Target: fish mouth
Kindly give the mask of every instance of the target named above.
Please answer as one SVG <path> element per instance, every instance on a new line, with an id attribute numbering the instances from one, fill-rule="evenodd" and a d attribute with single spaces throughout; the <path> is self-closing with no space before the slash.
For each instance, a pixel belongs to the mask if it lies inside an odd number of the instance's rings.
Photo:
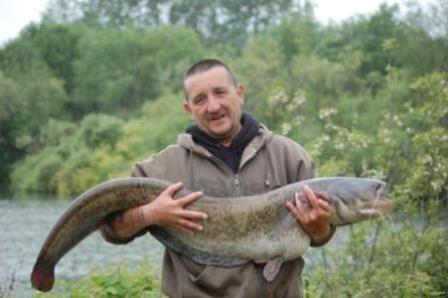
<path id="1" fill-rule="evenodd" d="M 380 210 L 374 208 L 371 208 L 367 209 L 362 209 L 360 212 L 360 214 L 366 217 L 376 217 L 380 215 L 381 214 Z"/>
<path id="2" fill-rule="evenodd" d="M 374 201 L 373 208 L 377 209 L 381 215 L 382 214 L 387 213 L 393 210 L 394 206 L 393 202 L 388 198 L 387 198 L 385 194 L 386 182 L 385 184 L 384 182 L 377 186 L 377 188 L 376 197 Z"/>
<path id="3" fill-rule="evenodd" d="M 378 216 L 386 214 L 392 211 L 394 207 L 394 205 L 392 201 L 386 197 L 385 198 L 384 193 L 380 193 L 374 201 L 374 202 L 371 208 L 367 208 L 362 210 L 362 214 L 364 215 L 371 216 Z"/>
<path id="4" fill-rule="evenodd" d="M 371 204 L 369 204 L 360 210 L 360 212 L 363 216 L 370 217 L 375 217 L 382 216 L 392 211 L 394 207 L 393 203 L 390 199 L 386 197 L 385 193 L 386 183 L 381 183 L 376 186 L 375 192 L 375 196 L 373 199 Z"/>
<path id="5" fill-rule="evenodd" d="M 374 217 L 384 215 L 388 213 L 393 209 L 392 206 L 384 204 L 380 206 L 378 205 L 371 208 L 365 208 L 360 211 L 360 215 L 361 214 L 364 216 L 370 217 Z"/>

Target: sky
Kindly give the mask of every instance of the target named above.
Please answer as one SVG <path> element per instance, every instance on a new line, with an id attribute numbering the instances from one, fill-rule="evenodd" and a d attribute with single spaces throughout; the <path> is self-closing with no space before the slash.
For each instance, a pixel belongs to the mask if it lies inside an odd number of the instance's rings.
<path id="1" fill-rule="evenodd" d="M 24 27 L 33 22 L 38 23 L 44 10 L 47 6 L 48 0 L 0 0 L 0 46 L 9 40 L 16 38 Z M 385 2 L 389 4 L 397 3 L 402 4 L 404 0 L 370 0 L 366 1 L 358 0 L 314 0 L 316 5 L 315 12 L 317 19 L 322 22 L 326 23 L 330 20 L 337 22 L 341 21 L 355 14 L 361 14 L 372 13 L 378 8 L 381 3 Z"/>

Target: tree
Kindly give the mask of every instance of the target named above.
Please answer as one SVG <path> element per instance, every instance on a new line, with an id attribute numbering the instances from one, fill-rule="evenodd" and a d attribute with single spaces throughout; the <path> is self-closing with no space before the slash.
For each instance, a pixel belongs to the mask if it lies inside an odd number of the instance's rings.
<path id="1" fill-rule="evenodd" d="M 157 97 L 164 88 L 180 87 L 180 80 L 181 74 L 177 72 L 176 65 L 189 63 L 201 56 L 202 46 L 194 32 L 184 29 L 169 27 L 163 27 L 153 30 L 139 30 L 133 29 L 119 30 L 111 28 L 97 31 L 92 30 L 86 33 L 80 41 L 80 46 L 84 51 L 75 64 L 75 87 L 74 94 L 69 102 L 78 119 L 90 112 L 123 113 L 137 109 L 145 101 Z M 173 76 L 172 71 L 176 72 L 177 81 L 170 80 Z"/>
<path id="2" fill-rule="evenodd" d="M 219 43 L 229 43 L 238 48 L 245 43 L 249 35 L 253 33 L 257 34 L 272 25 L 278 24 L 283 17 L 288 15 L 293 11 L 299 11 L 312 7 L 309 0 L 278 0 L 274 1 L 262 0 L 150 0 L 90 0 L 86 1 L 68 0 L 52 0 L 49 5 L 45 14 L 45 19 L 54 22 L 68 22 L 79 21 L 94 27 L 143 28 L 156 27 L 162 25 L 173 25 L 191 28 L 199 34 L 208 45 Z"/>
<path id="3" fill-rule="evenodd" d="M 24 112 L 25 106 L 24 94 L 20 90 L 19 86 L 12 79 L 6 78 L 0 70 L 0 153 L 0 184 L 3 188 L 9 181 L 9 173 L 12 167 L 12 164 L 24 156 L 25 150 L 19 143 L 20 138 L 24 130 L 24 123 L 26 119 Z"/>
<path id="4" fill-rule="evenodd" d="M 27 40 L 33 47 L 33 51 L 35 51 L 40 59 L 46 64 L 57 78 L 63 81 L 66 92 L 70 94 L 73 90 L 74 86 L 74 71 L 73 66 L 74 62 L 79 56 L 79 51 L 78 42 L 83 30 L 80 26 L 49 23 L 44 23 L 46 22 L 37 25 L 31 24 L 21 32 L 21 38 Z"/>

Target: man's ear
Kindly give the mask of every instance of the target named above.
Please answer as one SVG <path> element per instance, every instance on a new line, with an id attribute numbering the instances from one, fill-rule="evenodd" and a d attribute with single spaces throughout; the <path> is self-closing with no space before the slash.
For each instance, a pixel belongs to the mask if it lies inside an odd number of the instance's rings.
<path id="1" fill-rule="evenodd" d="M 237 84 L 236 91 L 238 96 L 240 100 L 241 105 L 244 104 L 245 96 L 245 89 L 244 85 L 240 84 L 238 86 Z"/>
<path id="2" fill-rule="evenodd" d="M 191 113 L 191 108 L 188 102 L 189 101 L 184 101 L 183 106 L 185 112 L 190 116 L 191 116 L 192 112 Z"/>

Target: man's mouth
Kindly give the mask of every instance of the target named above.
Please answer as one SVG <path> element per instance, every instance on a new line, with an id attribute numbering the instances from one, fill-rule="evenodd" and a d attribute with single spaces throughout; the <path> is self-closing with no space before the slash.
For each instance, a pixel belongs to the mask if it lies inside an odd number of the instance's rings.
<path id="1" fill-rule="evenodd" d="M 211 117 L 209 121 L 211 122 L 218 121 L 224 118 L 226 115 L 222 114 L 223 115 L 219 115 Z"/>

